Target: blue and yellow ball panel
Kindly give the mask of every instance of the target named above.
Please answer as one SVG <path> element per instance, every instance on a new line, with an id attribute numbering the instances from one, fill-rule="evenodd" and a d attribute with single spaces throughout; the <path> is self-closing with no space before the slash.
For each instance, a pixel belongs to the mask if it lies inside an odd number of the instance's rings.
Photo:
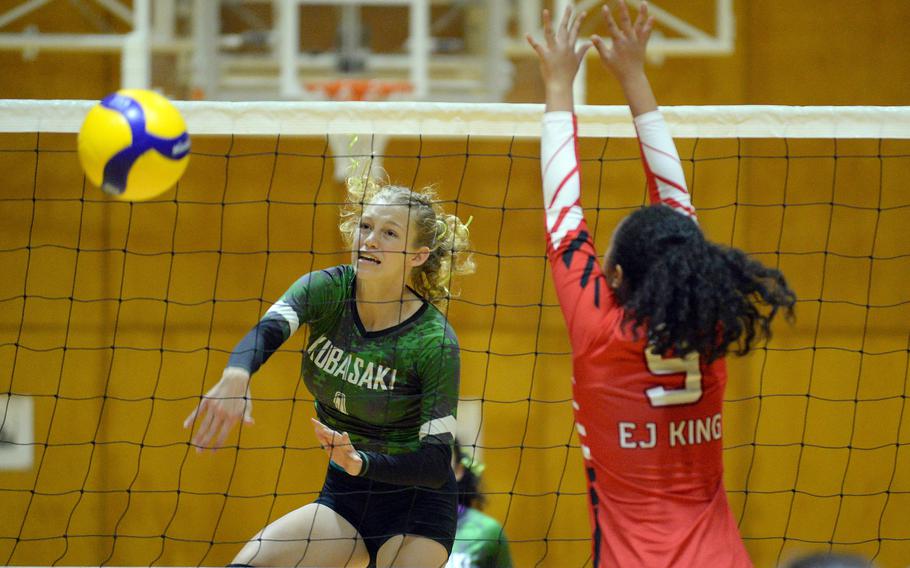
<path id="1" fill-rule="evenodd" d="M 190 144 L 185 123 L 176 108 L 163 96 L 152 91 L 140 90 L 121 90 L 105 98 L 89 112 L 79 134 L 78 145 L 80 160 L 90 181 L 112 196 L 127 200 L 144 200 L 154 198 L 174 185 L 182 175 L 188 165 Z"/>

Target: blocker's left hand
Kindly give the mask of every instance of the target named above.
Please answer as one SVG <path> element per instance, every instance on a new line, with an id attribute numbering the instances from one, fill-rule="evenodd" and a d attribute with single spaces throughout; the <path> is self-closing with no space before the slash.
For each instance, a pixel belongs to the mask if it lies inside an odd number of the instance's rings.
<path id="1" fill-rule="evenodd" d="M 314 418 L 312 420 L 316 437 L 320 444 L 326 451 L 330 459 L 352 476 L 358 476 L 363 466 L 362 458 L 353 446 L 347 433 L 338 432 L 321 423 L 321 422 Z"/>

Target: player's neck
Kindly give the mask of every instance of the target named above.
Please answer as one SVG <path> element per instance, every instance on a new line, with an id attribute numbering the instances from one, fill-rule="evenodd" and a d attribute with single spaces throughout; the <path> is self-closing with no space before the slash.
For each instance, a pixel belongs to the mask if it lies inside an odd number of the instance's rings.
<path id="1" fill-rule="evenodd" d="M 356 308 L 362 324 L 367 331 L 373 331 L 385 329 L 395 326 L 411 317 L 422 306 L 422 300 L 407 288 L 370 286 L 369 283 L 358 281 L 357 285 Z"/>

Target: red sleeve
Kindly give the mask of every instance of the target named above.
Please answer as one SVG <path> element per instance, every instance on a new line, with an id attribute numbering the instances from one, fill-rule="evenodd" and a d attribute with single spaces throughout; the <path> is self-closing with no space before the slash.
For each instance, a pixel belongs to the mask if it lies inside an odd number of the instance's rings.
<path id="1" fill-rule="evenodd" d="M 541 163 L 547 235 L 547 250 L 557 294 L 568 329 L 573 350 L 579 352 L 614 319 L 621 316 L 608 286 L 581 208 L 579 162 L 577 152 L 577 129 L 574 114 L 567 112 L 551 112 L 544 115 L 541 142 Z"/>
<path id="2" fill-rule="evenodd" d="M 662 203 L 697 221 L 695 211 L 688 192 L 685 177 L 676 148 L 667 126 L 660 111 L 656 110 L 636 116 L 634 120 L 644 169 L 646 174 L 650 200 L 652 204 Z"/>

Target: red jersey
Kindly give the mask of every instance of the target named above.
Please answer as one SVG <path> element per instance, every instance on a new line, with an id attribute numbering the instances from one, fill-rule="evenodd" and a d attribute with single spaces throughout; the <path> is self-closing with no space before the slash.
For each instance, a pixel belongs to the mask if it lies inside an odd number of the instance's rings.
<path id="1" fill-rule="evenodd" d="M 581 209 L 575 118 L 570 112 L 552 112 L 544 115 L 541 156 L 549 257 L 559 301 L 566 320 L 573 352 L 573 408 L 587 472 L 595 567 L 747 567 L 751 565 L 729 507 L 723 484 L 721 412 L 727 373 L 723 359 L 706 365 L 696 353 L 683 358 L 663 358 L 651 352 L 644 339 L 637 340 L 620 326 L 624 314 L 606 280 Z M 655 111 L 636 117 L 635 122 L 652 203 L 662 203 L 696 219 L 677 152 L 661 114 Z"/>

